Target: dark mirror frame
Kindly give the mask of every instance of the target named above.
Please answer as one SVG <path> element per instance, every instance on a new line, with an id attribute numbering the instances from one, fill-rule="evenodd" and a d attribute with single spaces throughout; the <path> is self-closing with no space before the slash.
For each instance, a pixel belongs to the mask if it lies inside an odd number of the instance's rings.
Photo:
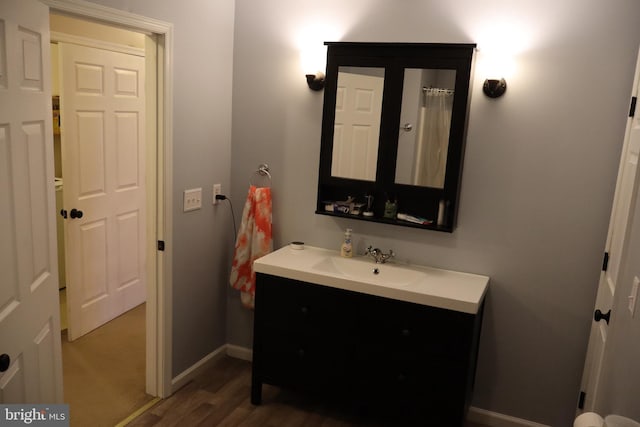
<path id="1" fill-rule="evenodd" d="M 318 189 L 316 213 L 326 215 L 448 232 L 453 232 L 456 222 L 469 106 L 475 44 L 392 43 L 344 42 L 327 42 L 327 66 L 324 99 Z M 405 68 L 443 69 L 456 70 L 456 76 L 444 187 L 440 189 L 395 183 L 395 173 Z M 376 178 L 375 182 L 341 178 L 331 176 L 332 155 L 338 70 L 339 66 L 380 67 L 385 69 L 385 75 Z M 365 195 L 373 195 L 373 217 L 325 210 L 326 202 L 344 201 L 350 196 L 360 203 L 365 203 Z M 398 202 L 398 212 L 433 220 L 431 224 L 424 225 L 383 217 L 387 197 Z M 444 205 L 444 224 L 437 225 L 439 205 Z"/>

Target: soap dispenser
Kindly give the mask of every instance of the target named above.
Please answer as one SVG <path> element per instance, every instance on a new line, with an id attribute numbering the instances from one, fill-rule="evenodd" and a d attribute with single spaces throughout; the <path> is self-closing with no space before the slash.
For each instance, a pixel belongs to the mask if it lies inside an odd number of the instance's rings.
<path id="1" fill-rule="evenodd" d="M 353 256 L 352 243 L 352 230 L 351 228 L 347 228 L 345 232 L 344 241 L 341 246 L 341 250 L 340 252 L 342 257 L 350 258 Z"/>

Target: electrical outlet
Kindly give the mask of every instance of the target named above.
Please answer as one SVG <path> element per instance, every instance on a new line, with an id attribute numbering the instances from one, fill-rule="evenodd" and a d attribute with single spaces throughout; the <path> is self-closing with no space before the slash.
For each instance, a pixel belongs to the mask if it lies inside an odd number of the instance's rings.
<path id="1" fill-rule="evenodd" d="M 214 184 L 213 187 L 213 200 L 212 204 L 215 205 L 219 204 L 218 203 L 218 201 L 216 198 L 217 195 L 221 195 L 222 193 L 222 189 L 221 184 Z"/>
<path id="2" fill-rule="evenodd" d="M 201 209 L 202 205 L 202 188 L 197 188 L 193 189 L 185 190 L 184 192 L 183 211 L 186 212 Z"/>

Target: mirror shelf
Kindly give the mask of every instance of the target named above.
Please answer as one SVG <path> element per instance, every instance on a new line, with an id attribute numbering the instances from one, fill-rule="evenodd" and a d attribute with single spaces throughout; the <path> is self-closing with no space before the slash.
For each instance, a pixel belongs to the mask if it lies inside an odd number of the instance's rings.
<path id="1" fill-rule="evenodd" d="M 316 214 L 326 215 L 440 231 L 452 232 L 455 228 L 463 159 L 473 59 L 475 44 L 388 43 L 327 42 L 327 68 L 323 116 Z M 397 219 L 397 213 L 425 219 L 430 222 L 418 223 Z"/>
<path id="2" fill-rule="evenodd" d="M 395 219 L 380 217 L 366 217 L 361 215 L 354 215 L 335 212 L 316 211 L 316 214 L 349 219 L 356 219 L 361 221 L 379 223 L 421 229 L 445 232 L 450 232 L 452 231 L 450 227 L 446 225 L 439 225 L 435 222 L 428 224 L 421 224 Z"/>

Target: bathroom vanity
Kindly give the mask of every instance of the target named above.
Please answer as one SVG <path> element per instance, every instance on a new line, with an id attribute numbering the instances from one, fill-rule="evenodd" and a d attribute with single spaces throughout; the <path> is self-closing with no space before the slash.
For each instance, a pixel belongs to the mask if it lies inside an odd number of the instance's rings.
<path id="1" fill-rule="evenodd" d="M 489 277 L 421 267 L 378 264 L 365 258 L 344 259 L 335 251 L 306 247 L 303 251 L 285 247 L 257 260 L 254 265 L 257 275 L 251 401 L 255 404 L 261 404 L 263 382 L 305 392 L 322 401 L 335 400 L 374 414 L 417 421 L 424 425 L 463 426 L 473 387 L 484 299 Z"/>

